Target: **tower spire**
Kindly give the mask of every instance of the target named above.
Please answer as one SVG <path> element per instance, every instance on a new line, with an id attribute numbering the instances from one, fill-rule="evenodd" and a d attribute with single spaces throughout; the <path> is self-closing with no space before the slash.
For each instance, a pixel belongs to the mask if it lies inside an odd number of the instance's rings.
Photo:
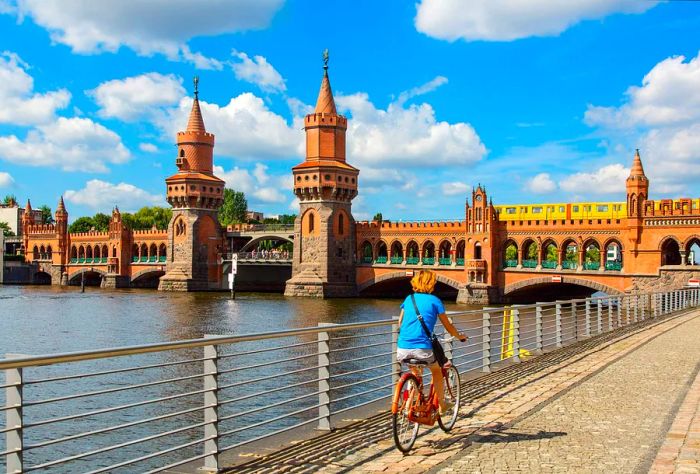
<path id="1" fill-rule="evenodd" d="M 315 110 L 315 113 L 332 114 L 337 114 L 337 110 L 335 104 L 328 74 L 328 69 L 329 53 L 327 48 L 323 53 L 324 69 L 324 73 Z"/>
<path id="2" fill-rule="evenodd" d="M 57 208 L 57 212 L 66 212 L 63 196 L 61 194 Z"/>
<path id="3" fill-rule="evenodd" d="M 188 122 L 186 132 L 206 132 L 205 127 L 200 108 L 198 97 L 198 91 L 199 77 L 195 75 L 193 79 L 194 89 L 194 98 L 193 103 Z"/>
<path id="4" fill-rule="evenodd" d="M 629 179 L 639 179 L 641 178 L 646 179 L 639 151 L 639 149 L 636 149 L 632 167 L 631 168 Z"/>

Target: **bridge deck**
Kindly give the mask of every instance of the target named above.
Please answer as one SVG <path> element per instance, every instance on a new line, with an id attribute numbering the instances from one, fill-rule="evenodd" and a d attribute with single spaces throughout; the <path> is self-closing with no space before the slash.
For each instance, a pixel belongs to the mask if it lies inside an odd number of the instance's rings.
<path id="1" fill-rule="evenodd" d="M 700 331 L 700 310 L 690 310 L 682 314 L 661 320 L 650 320 L 614 331 L 462 383 L 466 401 L 461 411 L 462 417 L 451 434 L 444 434 L 438 429 L 422 432 L 411 455 L 403 456 L 392 445 L 389 414 L 385 411 L 327 434 L 294 443 L 289 447 L 264 455 L 249 453 L 234 457 L 223 455 L 222 460 L 237 472 L 427 472 L 562 471 L 629 472 L 649 469 L 658 453 L 657 472 L 671 472 L 673 463 L 696 463 L 699 451 L 693 446 L 682 448 L 678 438 L 697 436 L 691 429 L 688 417 L 696 413 L 700 384 L 689 395 L 684 408 L 670 433 L 671 424 L 700 366 L 700 354 L 696 349 L 695 335 Z M 669 441 L 659 450 L 668 432 Z"/>

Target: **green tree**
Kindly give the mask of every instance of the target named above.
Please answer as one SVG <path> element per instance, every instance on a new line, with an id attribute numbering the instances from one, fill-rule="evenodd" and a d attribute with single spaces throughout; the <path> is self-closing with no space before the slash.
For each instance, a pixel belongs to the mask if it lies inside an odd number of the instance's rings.
<path id="1" fill-rule="evenodd" d="M 600 262 L 600 250 L 596 247 L 594 246 L 590 246 L 586 251 L 586 253 L 585 258 L 586 262 L 592 262 L 596 263 Z"/>
<path id="2" fill-rule="evenodd" d="M 222 206 L 219 211 L 218 218 L 220 223 L 224 226 L 235 223 L 242 223 L 246 221 L 247 209 L 247 201 L 243 192 L 239 192 L 229 188 L 225 188 L 224 193 L 224 201 Z"/>
<path id="3" fill-rule="evenodd" d="M 107 232 L 109 229 L 110 216 L 103 213 L 97 213 L 92 219 L 94 224 L 95 230 L 101 232 Z"/>
<path id="4" fill-rule="evenodd" d="M 379 212 L 375 214 L 372 220 L 375 221 L 381 221 L 383 220 L 383 216 L 381 212 Z"/>
<path id="5" fill-rule="evenodd" d="M 51 208 L 47 205 L 42 205 L 39 209 L 41 212 L 41 224 L 53 224 L 54 220 Z"/>
<path id="6" fill-rule="evenodd" d="M 537 260 L 537 246 L 535 243 L 531 243 L 528 248 L 527 251 L 527 259 L 530 260 Z"/>
<path id="7" fill-rule="evenodd" d="M 578 255 L 577 248 L 574 246 L 568 246 L 566 250 L 565 259 L 565 261 L 570 262 L 577 263 L 578 259 Z"/>
<path id="8" fill-rule="evenodd" d="M 294 224 L 295 220 L 297 216 L 296 214 L 286 215 L 288 214 L 283 214 L 277 217 L 280 223 L 281 224 Z"/>
<path id="9" fill-rule="evenodd" d="M 511 244 L 506 248 L 505 253 L 506 260 L 517 260 L 517 247 L 513 244 Z"/>
<path id="10" fill-rule="evenodd" d="M 5 196 L 3 200 L 3 204 L 7 206 L 13 206 L 17 204 L 17 200 L 16 196 L 12 194 L 9 194 Z"/>
<path id="11" fill-rule="evenodd" d="M 555 261 L 555 263 L 558 259 L 557 252 L 557 247 L 553 244 L 549 244 L 546 249 L 546 261 Z"/>
<path id="12" fill-rule="evenodd" d="M 13 236 L 15 235 L 13 231 L 10 228 L 9 224 L 5 222 L 0 221 L 0 229 L 5 237 Z M 4 249 L 0 249 L 1 252 Z"/>
<path id="13" fill-rule="evenodd" d="M 151 229 L 155 226 L 159 230 L 166 230 L 172 217 L 172 209 L 156 206 L 151 207 L 143 207 L 133 214 L 127 213 L 122 213 L 122 222 L 129 228 L 133 230 L 147 230 Z"/>
<path id="14" fill-rule="evenodd" d="M 88 232 L 95 227 L 95 223 L 93 217 L 84 216 L 75 220 L 69 227 L 69 232 L 72 233 Z"/>

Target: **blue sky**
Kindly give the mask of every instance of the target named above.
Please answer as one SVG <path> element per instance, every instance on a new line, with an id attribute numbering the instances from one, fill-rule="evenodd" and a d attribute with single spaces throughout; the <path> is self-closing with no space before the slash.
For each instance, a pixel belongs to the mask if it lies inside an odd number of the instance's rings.
<path id="1" fill-rule="evenodd" d="M 700 152 L 700 6 L 697 2 L 496 0 L 466 3 L 456 0 L 326 2 L 269 0 L 172 0 L 95 2 L 91 0 L 0 0 L 0 196 L 8 193 L 53 207 L 64 194 L 71 219 L 118 206 L 129 211 L 145 205 L 164 205 L 164 178 L 175 171 L 174 133 L 185 126 L 192 95 L 191 77 L 198 73 L 205 124 L 216 135 L 215 162 L 217 174 L 248 197 L 249 208 L 271 214 L 296 212 L 289 169 L 303 158 L 302 118 L 315 102 L 322 74 L 321 51 L 330 49 L 330 78 L 340 111 L 349 117 L 348 161 L 360 168 L 360 193 L 352 209 L 359 220 L 380 211 L 390 219 L 462 218 L 464 199 L 473 186 L 483 182 L 495 203 L 624 199 L 624 182 L 635 148 L 640 148 L 654 197 L 697 196 Z"/>

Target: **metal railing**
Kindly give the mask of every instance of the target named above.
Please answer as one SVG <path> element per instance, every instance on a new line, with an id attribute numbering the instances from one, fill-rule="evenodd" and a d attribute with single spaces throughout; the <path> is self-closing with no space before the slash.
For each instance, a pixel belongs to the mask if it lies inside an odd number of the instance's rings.
<path id="1" fill-rule="evenodd" d="M 154 472 L 193 462 L 216 471 L 221 452 L 306 426 L 329 430 L 341 414 L 387 400 L 402 369 L 395 358 L 398 336 L 397 318 L 377 321 L 345 324 L 321 324 L 317 327 L 233 336 L 209 336 L 205 338 L 117 348 L 38 356 L 9 355 L 0 364 L 6 380 L 0 384 L 0 411 L 5 414 L 4 445 L 0 441 L 0 461 L 8 473 L 50 470 L 54 472 Z M 465 344 L 447 343 L 445 349 L 461 372 L 494 370 L 500 364 L 519 361 L 616 328 L 699 305 L 700 288 L 653 293 L 641 293 L 449 313 L 454 325 L 471 339 Z"/>
<path id="2" fill-rule="evenodd" d="M 259 262 L 259 261 L 292 262 L 292 252 L 284 251 L 277 252 L 267 251 L 264 253 L 261 251 L 255 251 L 253 252 L 237 252 L 236 254 L 239 262 L 244 261 Z M 231 261 L 233 254 L 228 253 L 223 256 L 223 261 Z"/>

